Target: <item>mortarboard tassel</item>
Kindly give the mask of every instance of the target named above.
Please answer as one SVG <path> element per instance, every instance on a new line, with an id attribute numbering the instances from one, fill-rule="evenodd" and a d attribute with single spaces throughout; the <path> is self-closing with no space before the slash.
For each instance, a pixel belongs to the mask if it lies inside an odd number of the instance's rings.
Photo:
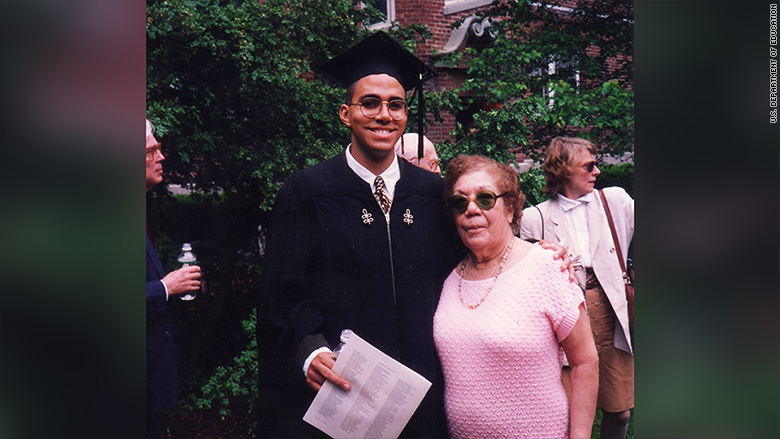
<path id="1" fill-rule="evenodd" d="M 424 131 L 424 124 L 425 110 L 423 94 L 423 75 L 421 72 L 419 75 L 420 81 L 417 87 L 418 101 L 418 166 L 420 166 L 424 151 L 424 145 L 423 141 Z"/>

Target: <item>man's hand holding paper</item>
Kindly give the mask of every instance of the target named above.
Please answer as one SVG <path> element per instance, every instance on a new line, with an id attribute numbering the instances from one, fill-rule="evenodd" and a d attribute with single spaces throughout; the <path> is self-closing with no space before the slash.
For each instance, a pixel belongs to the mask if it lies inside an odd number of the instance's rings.
<path id="1" fill-rule="evenodd" d="M 333 354 L 328 352 L 322 352 L 315 357 L 311 362 L 307 371 L 306 380 L 308 386 L 317 391 L 319 391 L 325 380 L 333 382 L 337 386 L 345 390 L 349 390 L 351 386 L 349 382 L 333 371 L 335 360 Z"/>
<path id="2" fill-rule="evenodd" d="M 317 384 L 317 378 L 322 379 L 321 387 L 303 419 L 332 437 L 347 439 L 354 438 L 397 438 L 431 386 L 431 382 L 353 334 L 334 364 L 332 354 L 320 353 L 312 362 L 309 368 L 310 376 L 307 380 L 312 387 Z M 351 383 L 351 390 L 345 391 L 341 384 Z"/>

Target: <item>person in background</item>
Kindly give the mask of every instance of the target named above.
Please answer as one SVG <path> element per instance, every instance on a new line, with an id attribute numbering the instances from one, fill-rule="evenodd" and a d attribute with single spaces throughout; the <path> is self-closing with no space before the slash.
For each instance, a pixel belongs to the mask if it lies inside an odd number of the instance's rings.
<path id="1" fill-rule="evenodd" d="M 444 195 L 461 239 L 469 251 L 445 281 L 434 319 L 434 336 L 445 379 L 445 401 L 450 437 L 454 439 L 541 438 L 589 438 L 594 417 L 598 382 L 598 360 L 581 290 L 560 271 L 551 251 L 515 237 L 524 200 L 516 170 L 482 156 L 458 156 L 447 164 Z M 571 382 L 572 396 L 570 403 L 560 377 L 562 365 L 561 349 L 566 353 L 572 366 Z"/>
<path id="2" fill-rule="evenodd" d="M 597 407 L 602 410 L 601 439 L 623 439 L 626 435 L 630 412 L 634 405 L 634 373 L 633 342 L 630 335 L 627 302 L 621 269 L 604 207 L 593 186 L 600 172 L 596 162 L 597 147 L 589 141 L 577 138 L 559 137 L 551 141 L 544 160 L 545 192 L 551 198 L 535 207 L 525 209 L 520 231 L 521 238 L 549 239 L 567 246 L 572 260 L 583 269 L 577 270 L 581 288 L 585 291 L 588 313 L 599 357 L 599 390 Z M 624 261 L 634 234 L 634 201 L 620 186 L 601 189 L 608 200 Z M 564 369 L 562 379 L 568 380 L 568 370 Z"/>
<path id="3" fill-rule="evenodd" d="M 419 138 L 416 133 L 405 133 L 395 145 L 395 151 L 398 156 L 415 165 L 437 174 L 441 174 L 438 156 L 436 152 L 434 144 L 425 136 L 423 136 L 423 144 L 424 146 L 422 158 L 418 158 L 418 146 Z"/>
<path id="4" fill-rule="evenodd" d="M 166 274 L 147 232 L 146 243 L 146 404 L 147 416 L 146 431 L 147 437 L 167 437 L 164 417 L 159 413 L 164 409 L 172 407 L 176 401 L 178 392 L 177 363 L 177 347 L 175 339 L 175 326 L 176 326 L 174 297 L 200 288 L 201 268 L 195 265 L 183 267 Z M 146 123 L 146 188 L 147 192 L 163 181 L 163 171 L 162 162 L 165 158 L 161 150 L 161 144 L 154 137 L 154 127 L 147 118 Z"/>

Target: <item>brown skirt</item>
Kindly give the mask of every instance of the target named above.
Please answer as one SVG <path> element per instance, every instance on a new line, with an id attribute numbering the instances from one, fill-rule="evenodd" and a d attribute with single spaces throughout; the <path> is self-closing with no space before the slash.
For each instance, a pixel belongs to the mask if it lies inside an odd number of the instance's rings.
<path id="1" fill-rule="evenodd" d="M 613 346 L 613 336 L 616 317 L 607 297 L 600 285 L 589 278 L 589 284 L 585 294 L 589 319 L 599 358 L 599 386 L 597 407 L 608 412 L 621 412 L 634 407 L 634 357 L 629 353 Z"/>

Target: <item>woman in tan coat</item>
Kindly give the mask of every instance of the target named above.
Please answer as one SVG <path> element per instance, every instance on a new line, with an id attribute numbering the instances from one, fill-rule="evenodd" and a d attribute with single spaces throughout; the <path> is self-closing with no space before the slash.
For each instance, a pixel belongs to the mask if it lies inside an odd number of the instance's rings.
<path id="1" fill-rule="evenodd" d="M 589 318 L 599 356 L 599 390 L 597 407 L 602 410 L 601 438 L 625 438 L 631 408 L 634 406 L 634 367 L 632 341 L 629 331 L 629 318 L 622 273 L 605 211 L 598 193 L 594 189 L 595 181 L 600 172 L 596 164 L 597 147 L 585 139 L 559 137 L 552 140 L 544 161 L 545 193 L 552 198 L 536 206 L 524 210 L 520 230 L 521 238 L 546 239 L 563 245 L 568 248 L 581 287 L 585 292 Z M 634 201 L 621 187 L 602 188 L 610 207 L 624 261 L 634 232 Z M 564 383 L 568 377 L 564 369 Z"/>

